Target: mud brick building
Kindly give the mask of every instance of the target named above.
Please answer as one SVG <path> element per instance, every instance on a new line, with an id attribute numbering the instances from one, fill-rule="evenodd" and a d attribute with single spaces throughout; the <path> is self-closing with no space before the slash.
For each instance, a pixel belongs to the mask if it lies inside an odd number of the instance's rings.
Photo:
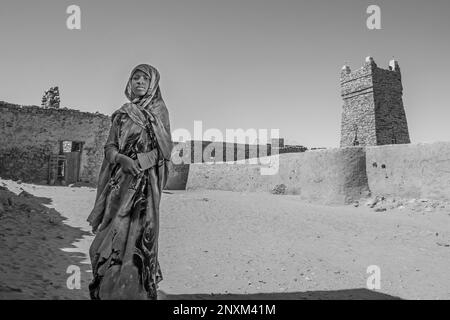
<path id="1" fill-rule="evenodd" d="M 63 108 L 44 108 L 36 106 L 21 106 L 0 101 L 0 177 L 8 179 L 19 179 L 25 182 L 30 182 L 42 184 L 60 184 L 64 185 L 79 182 L 96 183 L 103 158 L 103 147 L 108 135 L 110 126 L 110 117 L 97 113 L 91 113 Z"/>
<path id="2" fill-rule="evenodd" d="M 393 144 L 405 144 L 410 143 L 407 121 L 402 99 L 403 91 L 400 68 L 398 62 L 394 60 L 390 61 L 388 70 L 378 68 L 372 57 L 367 57 L 365 63 L 362 68 L 352 72 L 348 65 L 342 68 L 340 80 L 341 84 L 341 95 L 344 101 L 342 114 L 340 147 L 360 145 L 369 146 Z"/>

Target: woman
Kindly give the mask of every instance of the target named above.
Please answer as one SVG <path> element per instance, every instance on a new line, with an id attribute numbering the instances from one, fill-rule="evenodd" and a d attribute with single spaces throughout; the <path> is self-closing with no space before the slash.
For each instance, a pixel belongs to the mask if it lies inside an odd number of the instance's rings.
<path id="1" fill-rule="evenodd" d="M 96 236 L 90 248 L 90 256 L 92 265 L 93 279 L 89 286 L 91 299 L 157 299 L 157 284 L 163 279 L 158 260 L 159 206 L 162 192 L 168 177 L 168 166 L 171 154 L 172 144 L 168 112 L 160 93 L 159 84 L 160 75 L 154 67 L 144 64 L 134 68 L 126 86 L 125 95 L 131 101 L 112 114 L 112 124 L 105 148 L 105 155 L 99 176 L 97 195 L 95 205 L 88 219 Z"/>

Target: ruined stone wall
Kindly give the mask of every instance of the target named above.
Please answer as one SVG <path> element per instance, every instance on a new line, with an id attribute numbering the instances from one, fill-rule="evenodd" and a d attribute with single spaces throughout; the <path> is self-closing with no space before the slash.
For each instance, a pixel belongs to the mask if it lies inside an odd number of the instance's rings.
<path id="1" fill-rule="evenodd" d="M 219 162 L 234 161 L 270 155 L 271 149 L 271 144 L 263 145 L 254 145 L 223 142 L 201 141 L 187 141 L 189 142 L 177 144 L 176 148 L 190 155 L 186 157 L 186 163 L 198 163 L 214 161 Z"/>
<path id="2" fill-rule="evenodd" d="M 185 163 L 198 163 L 214 161 L 218 162 L 235 161 L 269 156 L 273 153 L 295 153 L 307 151 L 306 147 L 299 145 L 284 145 L 283 139 L 277 139 L 276 143 L 281 147 L 277 147 L 272 144 L 264 144 L 259 145 L 251 144 L 232 143 L 224 142 L 200 141 L 189 141 L 185 143 L 175 143 L 177 150 L 183 149 L 183 152 L 191 155 L 186 157 Z"/>
<path id="3" fill-rule="evenodd" d="M 280 154 L 289 153 L 295 153 L 304 152 L 308 150 L 306 147 L 298 145 L 286 145 L 281 148 L 278 149 L 278 153 Z"/>
<path id="4" fill-rule="evenodd" d="M 378 68 L 373 59 L 368 57 L 363 67 L 353 72 L 346 65 L 341 72 L 341 95 L 344 101 L 341 126 L 341 147 L 357 145 L 366 146 L 410 143 L 406 116 L 402 99 L 403 90 L 400 69 L 396 61 L 391 61 L 389 70 Z"/>
<path id="5" fill-rule="evenodd" d="M 0 174 L 3 178 L 18 179 L 28 182 L 40 183 L 44 184 L 49 183 L 49 165 L 51 158 L 57 156 L 60 151 L 60 141 L 74 141 L 83 142 L 80 167 L 80 181 L 96 183 L 103 158 L 103 147 L 108 135 L 110 126 L 110 118 L 106 115 L 89 113 L 68 109 L 46 109 L 36 106 L 21 106 L 0 102 Z"/>

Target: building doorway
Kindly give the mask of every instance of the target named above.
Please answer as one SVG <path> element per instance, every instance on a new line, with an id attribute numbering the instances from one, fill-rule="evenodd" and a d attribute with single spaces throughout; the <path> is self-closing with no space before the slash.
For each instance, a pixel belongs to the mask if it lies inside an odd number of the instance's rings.
<path id="1" fill-rule="evenodd" d="M 65 156 L 61 158 L 61 163 L 58 163 L 58 177 L 64 182 L 62 183 L 66 185 L 78 182 L 79 181 L 80 171 L 81 155 L 83 147 L 84 142 L 74 141 L 60 141 L 60 155 Z"/>

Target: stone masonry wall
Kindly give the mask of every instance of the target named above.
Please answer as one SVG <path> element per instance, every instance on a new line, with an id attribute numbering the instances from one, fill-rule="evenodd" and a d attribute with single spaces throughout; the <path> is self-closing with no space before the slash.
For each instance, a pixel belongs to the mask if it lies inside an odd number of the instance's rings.
<path id="1" fill-rule="evenodd" d="M 366 63 L 363 67 L 351 73 L 350 68 L 343 69 L 341 73 L 341 95 L 344 101 L 341 125 L 341 147 L 353 146 L 356 139 L 358 144 L 363 146 L 370 145 L 376 145 L 376 138 L 375 115 L 372 72 L 373 67 L 370 63 Z"/>
<path id="2" fill-rule="evenodd" d="M 230 143 L 226 142 L 198 141 L 194 140 L 183 143 L 175 142 L 175 152 L 181 152 L 181 150 L 191 155 L 183 158 L 185 163 L 198 163 L 215 161 L 218 162 L 234 161 L 269 156 L 273 153 L 290 153 L 305 152 L 307 148 L 300 145 L 284 145 L 283 139 L 276 139 L 275 144 L 262 144 L 258 145 L 254 144 Z"/>
<path id="3" fill-rule="evenodd" d="M 397 64 L 394 70 L 386 70 L 378 68 L 374 68 L 372 74 L 374 86 L 374 94 L 375 104 L 377 145 L 396 144 L 406 144 L 410 142 L 406 117 L 402 99 L 403 89 L 401 79 L 401 73 Z"/>
<path id="4" fill-rule="evenodd" d="M 0 101 L 0 174 L 3 178 L 18 179 L 28 182 L 47 184 L 49 179 L 49 161 L 60 153 L 60 141 L 75 141 L 83 143 L 80 167 L 80 181 L 96 183 L 103 158 L 103 147 L 108 135 L 110 126 L 110 117 L 100 114 L 96 114 L 67 109 L 46 109 L 36 106 L 21 106 Z"/>

